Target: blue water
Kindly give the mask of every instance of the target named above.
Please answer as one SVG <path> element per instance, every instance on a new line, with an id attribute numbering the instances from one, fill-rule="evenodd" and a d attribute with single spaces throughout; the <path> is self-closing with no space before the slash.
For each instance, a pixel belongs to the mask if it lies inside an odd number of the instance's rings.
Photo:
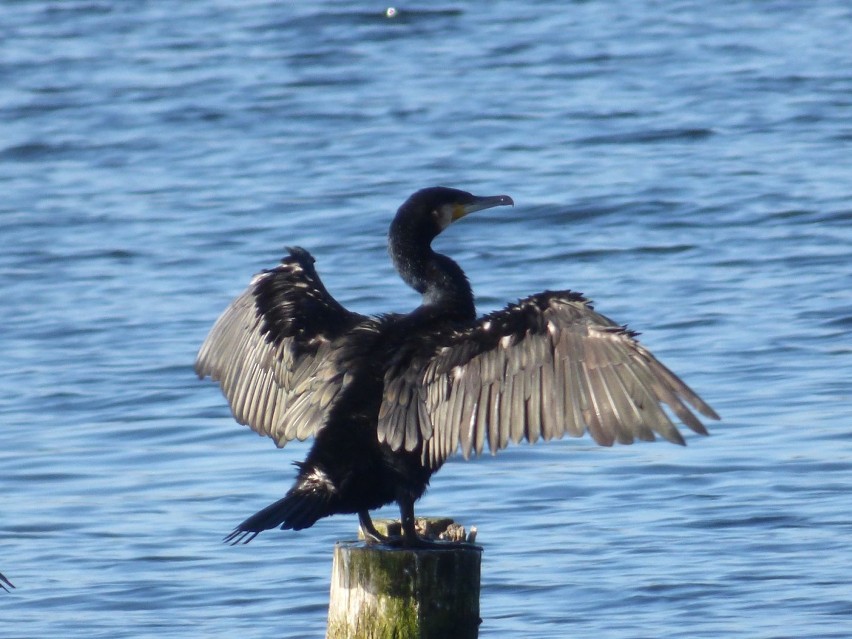
<path id="1" fill-rule="evenodd" d="M 308 444 L 279 449 L 233 422 L 215 385 L 194 379 L 194 354 L 218 314 L 258 269 L 274 265 L 288 244 L 311 249 L 325 283 L 341 302 L 358 312 L 406 311 L 419 301 L 394 275 L 384 250 L 386 226 L 399 203 L 416 188 L 440 183 L 482 193 L 509 193 L 517 206 L 474 215 L 440 237 L 439 245 L 467 269 L 483 312 L 540 289 L 570 287 L 593 297 L 600 311 L 641 331 L 643 342 L 701 393 L 724 417 L 708 438 L 690 436 L 686 449 L 662 443 L 600 449 L 587 439 L 508 449 L 495 458 L 447 464 L 419 505 L 419 513 L 449 515 L 477 528 L 484 548 L 481 637 L 711 638 L 852 637 L 852 10 L 848 2 L 465 2 L 403 6 L 397 18 L 385 19 L 381 4 L 244 2 L 123 2 L 116 0 L 0 2 L 0 569 L 18 588 L 0 596 L 3 638 L 320 637 L 324 632 L 333 542 L 355 535 L 355 517 L 328 518 L 306 532 L 268 532 L 243 548 L 219 543 L 235 524 L 284 493 Z"/>

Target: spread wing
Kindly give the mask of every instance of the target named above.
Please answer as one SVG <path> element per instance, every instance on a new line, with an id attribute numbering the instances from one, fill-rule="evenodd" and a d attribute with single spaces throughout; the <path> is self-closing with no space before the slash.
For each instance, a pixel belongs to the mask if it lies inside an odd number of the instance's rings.
<path id="1" fill-rule="evenodd" d="M 324 421 L 325 413 L 343 386 L 344 373 L 336 363 L 336 355 L 342 348 L 347 331 L 365 318 L 348 311 L 328 293 L 315 271 L 313 257 L 302 248 L 289 248 L 290 253 L 276 268 L 264 271 L 255 276 L 247 290 L 234 300 L 216 322 L 197 355 L 195 370 L 199 377 L 209 376 L 219 383 L 237 421 L 248 425 L 259 434 L 269 436 L 280 446 L 293 439 L 303 440 L 314 434 Z"/>
<path id="2" fill-rule="evenodd" d="M 673 442 L 683 444 L 684 440 L 662 405 L 666 405 L 677 418 L 697 433 L 708 434 L 687 404 L 709 418 L 719 419 L 713 409 L 637 341 L 634 333 L 594 311 L 589 301 L 573 291 L 540 293 L 482 318 L 472 327 L 442 336 L 433 335 L 432 348 L 409 355 L 404 363 L 389 369 L 385 379 L 385 394 L 380 413 L 378 437 L 396 449 L 415 450 L 421 443 L 424 462 L 435 468 L 460 448 L 466 458 L 487 448 L 493 453 L 506 447 L 509 442 L 547 440 L 568 435 L 578 437 L 587 432 L 601 445 L 655 439 L 654 432 Z"/>

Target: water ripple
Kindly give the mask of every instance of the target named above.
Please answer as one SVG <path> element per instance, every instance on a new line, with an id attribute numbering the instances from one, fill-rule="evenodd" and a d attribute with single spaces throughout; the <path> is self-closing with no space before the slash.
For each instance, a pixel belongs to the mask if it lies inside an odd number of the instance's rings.
<path id="1" fill-rule="evenodd" d="M 848 487 L 852 481 L 852 364 L 849 260 L 852 232 L 848 117 L 851 91 L 849 9 L 844 3 L 543 3 L 399 8 L 396 17 L 330 0 L 298 7 L 267 2 L 123 3 L 108 0 L 0 3 L 2 141 L 0 145 L 0 255 L 2 394 L 0 401 L 0 569 L 18 588 L 0 595 L 0 614 L 8 637 L 303 637 L 323 634 L 332 543 L 355 534 L 354 518 L 336 517 L 300 533 L 273 532 L 237 549 L 219 543 L 238 521 L 282 495 L 310 444 L 293 443 L 281 450 L 234 423 L 217 390 L 191 372 L 194 353 L 216 316 L 257 270 L 275 265 L 288 244 L 309 248 L 330 291 L 357 312 L 407 311 L 419 301 L 394 275 L 384 247 L 388 219 L 407 193 L 430 183 L 513 195 L 517 206 L 466 218 L 435 243 L 464 265 L 483 312 L 538 290 L 572 288 L 592 296 L 598 310 L 642 332 L 641 340 L 725 416 L 708 439 L 689 435 L 687 448 L 659 444 L 601 449 L 584 439 L 508 449 L 497 458 L 448 462 L 419 506 L 420 513 L 449 514 L 479 527 L 484 552 L 482 637 L 850 637 Z"/>

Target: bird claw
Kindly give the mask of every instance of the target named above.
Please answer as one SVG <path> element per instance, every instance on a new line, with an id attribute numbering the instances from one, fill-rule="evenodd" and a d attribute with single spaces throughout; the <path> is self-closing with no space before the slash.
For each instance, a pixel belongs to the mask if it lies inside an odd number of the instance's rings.
<path id="1" fill-rule="evenodd" d="M 368 545 L 375 546 L 383 546 L 396 549 L 429 550 L 445 550 L 459 548 L 477 548 L 476 545 L 467 541 L 428 539 L 418 535 L 413 538 L 406 537 L 405 535 L 398 535 L 388 536 L 380 535 L 380 540 L 371 536 L 365 536 L 365 541 Z"/>
<path id="2" fill-rule="evenodd" d="M 379 534 L 380 535 L 366 534 L 364 538 L 365 543 L 372 546 L 381 546 L 398 547 L 402 545 L 403 538 L 399 535 L 388 536 Z"/>

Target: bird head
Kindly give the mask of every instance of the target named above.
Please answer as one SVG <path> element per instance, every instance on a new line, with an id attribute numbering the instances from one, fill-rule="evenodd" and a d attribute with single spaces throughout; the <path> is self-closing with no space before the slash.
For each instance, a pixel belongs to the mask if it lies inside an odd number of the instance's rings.
<path id="1" fill-rule="evenodd" d="M 429 242 L 453 222 L 473 212 L 498 206 L 514 205 L 512 198 L 506 195 L 488 196 L 477 196 L 465 191 L 441 186 L 421 189 L 413 194 L 401 205 L 391 226 L 391 236 L 395 233 L 417 238 Z"/>

